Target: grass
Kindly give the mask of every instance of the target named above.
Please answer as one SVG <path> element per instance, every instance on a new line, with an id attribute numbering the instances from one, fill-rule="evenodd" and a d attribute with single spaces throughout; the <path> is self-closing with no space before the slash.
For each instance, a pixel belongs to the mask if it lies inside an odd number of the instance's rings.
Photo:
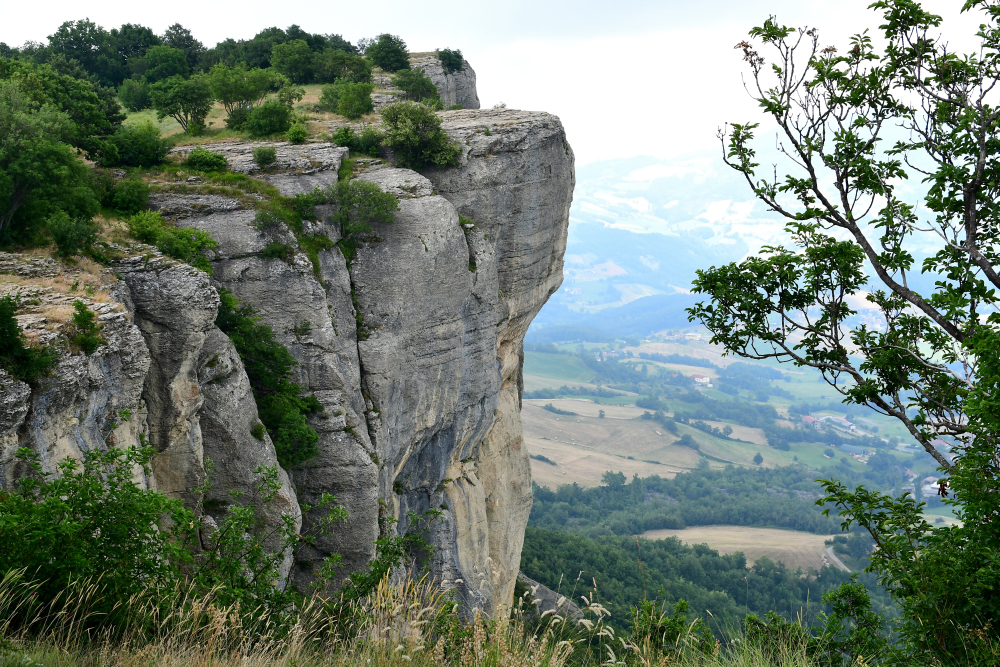
<path id="1" fill-rule="evenodd" d="M 589 382 L 594 376 L 594 372 L 587 367 L 582 361 L 573 357 L 566 355 L 529 351 L 525 352 L 524 372 L 533 375 L 564 380 L 572 382 Z"/>

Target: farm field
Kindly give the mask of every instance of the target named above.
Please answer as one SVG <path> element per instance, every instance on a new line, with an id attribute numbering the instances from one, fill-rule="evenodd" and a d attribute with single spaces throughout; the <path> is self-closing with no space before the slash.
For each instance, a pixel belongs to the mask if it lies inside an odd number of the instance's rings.
<path id="1" fill-rule="evenodd" d="M 825 541 L 833 537 L 798 531 L 764 528 L 753 528 L 738 526 L 715 525 L 691 527 L 679 530 L 660 529 L 645 532 L 641 536 L 648 539 L 660 539 L 676 537 L 686 544 L 705 544 L 721 553 L 743 552 L 749 564 L 765 556 L 776 562 L 781 562 L 792 568 L 819 569 L 825 565 L 834 564 L 827 554 Z"/>

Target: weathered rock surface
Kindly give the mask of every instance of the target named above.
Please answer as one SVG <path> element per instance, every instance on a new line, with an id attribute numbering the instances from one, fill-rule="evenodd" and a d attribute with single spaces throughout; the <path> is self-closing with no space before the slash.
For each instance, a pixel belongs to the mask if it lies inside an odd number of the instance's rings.
<path id="1" fill-rule="evenodd" d="M 66 359 L 68 379 L 33 392 L 0 373 L 2 467 L 18 443 L 49 450 L 72 440 L 104 446 L 113 410 L 134 406 L 134 428 L 115 431 L 116 445 L 145 433 L 158 452 L 149 483 L 221 519 L 231 489 L 253 494 L 261 468 L 277 464 L 270 440 L 253 437 L 258 414 L 243 366 L 230 341 L 214 327 L 219 288 L 225 287 L 257 313 L 298 361 L 294 379 L 319 401 L 323 410 L 307 419 L 320 436 L 318 457 L 280 473 L 280 491 L 264 517 L 270 524 L 329 493 L 348 510 L 349 520 L 284 564 L 293 583 L 310 583 L 316 566 L 331 553 L 343 556 L 343 574 L 366 567 L 380 531 L 424 529 L 434 546 L 433 573 L 457 593 L 467 608 L 493 613 L 511 601 L 531 499 L 530 470 L 520 426 L 522 344 L 529 322 L 560 283 L 573 184 L 573 157 L 558 119 L 548 114 L 501 110 L 443 112 L 444 127 L 463 147 L 460 167 L 421 174 L 370 160 L 356 162 L 357 176 L 400 198 L 396 218 L 358 246 L 349 266 L 338 246 L 310 255 L 298 248 L 297 234 L 280 223 L 262 231 L 253 225 L 255 211 L 218 195 L 162 193 L 152 202 L 179 225 L 205 230 L 218 242 L 210 276 L 145 251 L 116 263 L 115 320 L 108 319 L 109 342 L 92 356 Z M 287 196 L 334 182 L 346 150 L 327 144 L 277 145 L 279 162 L 261 176 Z M 251 144 L 218 144 L 210 148 L 225 155 L 232 169 L 255 174 Z M 338 242 L 339 230 L 321 212 L 319 221 L 307 221 L 298 233 L 322 234 Z M 203 499 L 193 492 L 205 478 L 205 459 L 214 462 L 213 487 Z M 260 256 L 272 242 L 293 248 L 284 258 Z M 311 532 L 317 517 L 303 516 L 301 532 Z M 418 519 L 431 510 L 442 514 L 426 526 Z M 34 272 L 50 270 L 45 262 L 35 262 Z M 460 224 L 459 213 L 476 223 Z"/>
<path id="2" fill-rule="evenodd" d="M 446 108 L 458 104 L 464 109 L 480 109 L 480 104 L 476 87 L 476 74 L 468 62 L 463 60 L 463 68 L 453 73 L 445 72 L 437 53 L 421 53 L 419 54 L 410 54 L 410 63 L 412 67 L 421 69 L 437 87 L 439 95 Z"/>

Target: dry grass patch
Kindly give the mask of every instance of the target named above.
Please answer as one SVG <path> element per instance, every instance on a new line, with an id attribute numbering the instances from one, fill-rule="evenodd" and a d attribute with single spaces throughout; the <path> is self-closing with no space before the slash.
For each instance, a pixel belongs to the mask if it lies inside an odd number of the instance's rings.
<path id="1" fill-rule="evenodd" d="M 833 537 L 798 531 L 764 528 L 754 528 L 738 526 L 715 525 L 691 527 L 680 530 L 663 529 L 647 531 L 641 535 L 648 539 L 660 539 L 676 537 L 686 544 L 705 544 L 721 553 L 743 552 L 749 565 L 765 555 L 775 562 L 781 562 L 792 568 L 819 569 L 828 564 L 833 564 L 827 555 L 825 541 Z"/>

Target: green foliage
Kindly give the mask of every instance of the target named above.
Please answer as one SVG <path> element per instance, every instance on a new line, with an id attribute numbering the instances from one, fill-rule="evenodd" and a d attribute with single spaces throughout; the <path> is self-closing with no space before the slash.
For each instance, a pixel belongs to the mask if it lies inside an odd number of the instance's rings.
<path id="1" fill-rule="evenodd" d="M 156 109 L 159 120 L 169 116 L 174 118 L 186 133 L 196 135 L 203 131 L 205 121 L 214 100 L 209 78 L 203 74 L 196 74 L 188 79 L 175 75 L 158 82 L 150 86 L 151 105 Z"/>
<path id="2" fill-rule="evenodd" d="M 330 197 L 337 208 L 333 217 L 340 229 L 342 240 L 352 240 L 373 232 L 373 224 L 391 224 L 394 220 L 394 213 L 399 210 L 398 201 L 393 195 L 383 192 L 376 184 L 366 181 L 353 180 L 349 181 L 341 181 L 331 186 Z"/>
<path id="3" fill-rule="evenodd" d="M 225 170 L 228 166 L 226 158 L 223 154 L 213 152 L 198 145 L 190 151 L 182 164 L 188 168 L 203 171 L 216 171 Z"/>
<path id="4" fill-rule="evenodd" d="M 332 139 L 337 145 L 349 148 L 352 154 L 365 155 L 377 157 L 383 136 L 373 127 L 365 127 L 360 134 L 355 134 L 351 127 L 344 126 L 337 129 L 333 134 Z"/>
<path id="5" fill-rule="evenodd" d="M 14 242 L 29 243 L 34 241 L 44 220 L 61 210 L 73 218 L 91 218 L 97 211 L 97 201 L 90 187 L 88 170 L 77 157 L 70 143 L 74 133 L 72 122 L 65 114 L 36 106 L 18 83 L 0 80 L 0 163 L 0 245 Z"/>
<path id="6" fill-rule="evenodd" d="M 104 342 L 104 338 L 100 332 L 100 328 L 97 323 L 95 313 L 88 308 L 80 299 L 73 301 L 74 313 L 72 317 L 72 324 L 68 327 L 67 336 L 70 343 L 78 347 L 87 355 L 93 354 Z"/>
<path id="7" fill-rule="evenodd" d="M 439 97 L 437 88 L 428 76 L 419 68 L 400 70 L 393 78 L 394 86 L 404 92 L 406 99 L 419 102 L 423 100 L 435 100 Z"/>
<path id="8" fill-rule="evenodd" d="M 315 80 L 319 82 L 327 82 L 344 81 L 354 83 L 370 83 L 372 76 L 372 67 L 371 62 L 364 58 L 355 54 L 333 49 L 330 49 L 316 55 L 313 65 Z"/>
<path id="9" fill-rule="evenodd" d="M 15 318 L 19 304 L 13 296 L 0 297 L 0 366 L 16 380 L 32 383 L 50 373 L 58 358 L 57 352 L 50 348 L 40 348 L 27 345 L 25 338 Z"/>
<path id="10" fill-rule="evenodd" d="M 399 102 L 384 107 L 380 112 L 383 119 L 383 145 L 392 150 L 400 166 L 418 169 L 431 165 L 439 167 L 454 166 L 458 164 L 461 149 L 442 131 L 440 120 L 431 109 L 424 105 L 411 102 Z"/>
<path id="11" fill-rule="evenodd" d="M 410 67 L 406 43 L 401 37 L 385 33 L 377 36 L 365 51 L 365 57 L 371 60 L 374 65 L 387 72 L 393 73 Z"/>
<path id="12" fill-rule="evenodd" d="M 443 68 L 447 74 L 452 74 L 462 70 L 464 66 L 464 59 L 460 49 L 453 50 L 448 48 L 438 51 L 438 56 Z"/>
<path id="13" fill-rule="evenodd" d="M 145 182 L 135 179 L 123 179 L 115 184 L 109 194 L 109 205 L 116 210 L 126 214 L 137 214 L 147 209 L 149 196 L 149 187 Z"/>
<path id="14" fill-rule="evenodd" d="M 253 437 L 260 441 L 263 441 L 266 434 L 266 427 L 262 423 L 258 422 L 252 428 L 250 432 Z"/>
<path id="15" fill-rule="evenodd" d="M 220 62 L 211 68 L 209 75 L 213 95 L 223 106 L 227 113 L 226 125 L 232 129 L 242 129 L 252 110 L 264 101 L 268 93 L 281 89 L 283 80 L 272 71 L 258 68 L 248 68 L 243 62 L 231 67 Z"/>
<path id="16" fill-rule="evenodd" d="M 725 162 L 745 177 L 755 196 L 784 218 L 794 247 L 768 247 L 761 256 L 699 272 L 694 290 L 711 298 L 689 310 L 729 352 L 752 358 L 773 358 L 819 369 L 847 403 L 867 406 L 897 419 L 938 463 L 958 526 L 933 526 L 923 518 L 924 505 L 905 494 L 898 497 L 828 479 L 822 484 L 847 527 L 862 526 L 876 543 L 869 566 L 901 607 L 900 646 L 908 659 L 921 664 L 986 664 L 994 655 L 988 639 L 1000 610 L 995 592 L 1000 586 L 997 471 L 1000 318 L 995 315 L 999 282 L 993 249 L 1000 240 L 995 190 L 1000 151 L 995 132 L 995 109 L 977 91 L 993 89 L 999 79 L 1000 15 L 982 3 L 966 3 L 965 11 L 982 11 L 974 54 L 959 54 L 938 34 L 942 20 L 911 0 L 881 0 L 870 6 L 883 15 L 881 46 L 866 34 L 853 36 L 850 50 L 822 48 L 816 31 L 798 32 L 769 19 L 749 35 L 776 55 L 770 68 L 751 40 L 739 45 L 755 79 L 759 106 L 778 127 L 782 149 L 796 158 L 790 173 L 761 175 L 754 144 L 758 123 L 734 124 L 723 138 Z M 884 326 L 876 328 L 856 323 L 855 298 L 864 298 Z M 905 184 L 908 177 L 920 174 L 927 189 Z"/>
<path id="17" fill-rule="evenodd" d="M 148 84 L 145 80 L 127 79 L 118 87 L 118 97 L 124 107 L 130 111 L 137 112 L 150 108 L 152 103 Z"/>
<path id="18" fill-rule="evenodd" d="M 58 254 L 63 257 L 82 254 L 90 250 L 97 237 L 97 224 L 91 220 L 84 218 L 72 218 L 63 211 L 58 211 L 47 219 L 46 226 L 56 245 Z"/>
<path id="19" fill-rule="evenodd" d="M 311 83 L 314 73 L 314 55 L 307 42 L 301 38 L 272 46 L 271 64 L 273 68 L 288 78 L 291 82 L 299 84 Z"/>
<path id="20" fill-rule="evenodd" d="M 179 527 L 189 525 L 189 514 L 178 500 L 169 499 L 161 493 L 142 490 L 134 482 L 135 468 L 140 467 L 149 474 L 148 463 L 154 453 L 152 449 L 110 449 L 106 452 L 92 450 L 86 453 L 82 465 L 73 458 L 66 458 L 58 463 L 58 474 L 45 472 L 38 454 L 26 449 L 18 450 L 19 461 L 33 473 L 19 476 L 13 488 L 0 495 L 0 572 L 25 568 L 28 576 L 39 579 L 38 597 L 41 603 L 51 602 L 66 589 L 74 578 L 99 575 L 108 595 L 108 606 L 150 587 L 171 588 L 178 575 L 169 558 L 177 555 L 176 537 Z M 159 524 L 164 517 L 173 519 L 173 529 Z"/>
<path id="21" fill-rule="evenodd" d="M 252 154 L 255 164 L 262 169 L 275 162 L 277 158 L 276 149 L 272 146 L 259 146 L 253 148 Z"/>
<path id="22" fill-rule="evenodd" d="M 628 641 L 640 649 L 644 654 L 652 653 L 674 658 L 685 652 L 692 651 L 710 657 L 716 653 L 716 642 L 708 627 L 700 617 L 689 623 L 687 619 L 688 602 L 682 599 L 676 602 L 672 614 L 668 613 L 664 605 L 654 600 L 643 600 L 638 606 L 632 607 L 631 631 Z"/>
<path id="23" fill-rule="evenodd" d="M 287 140 L 292 144 L 302 144 L 309 138 L 309 132 L 305 125 L 300 123 L 294 123 L 288 130 L 286 134 Z"/>
<path id="24" fill-rule="evenodd" d="M 131 235 L 138 240 L 155 246 L 165 254 L 207 272 L 211 272 L 211 265 L 204 252 L 215 248 L 219 245 L 204 231 L 187 228 L 177 228 L 167 224 L 157 212 L 146 211 L 133 216 L 127 221 Z"/>
<path id="25" fill-rule="evenodd" d="M 334 112 L 353 120 L 360 119 L 365 113 L 371 113 L 374 109 L 371 96 L 374 86 L 369 83 L 353 83 L 346 81 L 340 81 L 334 84 L 323 87 L 319 105 L 322 109 Z"/>
<path id="26" fill-rule="evenodd" d="M 257 138 L 287 132 L 291 125 L 292 114 L 288 105 L 276 100 L 272 100 L 262 104 L 251 111 L 245 123 L 244 127 L 251 136 Z"/>
<path id="27" fill-rule="evenodd" d="M 318 455 L 318 435 L 306 422 L 305 417 L 322 409 L 315 397 L 303 395 L 304 389 L 291 380 L 295 360 L 285 347 L 278 342 L 272 329 L 259 321 L 252 307 L 240 303 L 228 290 L 222 289 L 220 293 L 221 303 L 215 324 L 232 340 L 244 364 L 258 408 L 259 416 L 271 437 L 280 463 L 285 467 L 297 465 Z"/>
<path id="28" fill-rule="evenodd" d="M 763 458 L 760 452 L 756 452 L 753 458 L 753 462 L 758 465 L 762 464 L 763 462 Z"/>
<path id="29" fill-rule="evenodd" d="M 156 45 L 149 48 L 141 58 L 135 60 L 130 64 L 134 75 L 141 76 L 150 84 L 175 76 L 185 77 L 189 75 L 190 69 L 183 51 L 166 45 Z"/>
<path id="30" fill-rule="evenodd" d="M 290 245 L 277 242 L 272 242 L 267 245 L 259 254 L 258 256 L 265 259 L 280 259 L 287 263 L 291 263 L 294 257 L 295 252 L 295 248 Z"/>
<path id="31" fill-rule="evenodd" d="M 159 129 L 150 121 L 142 124 L 132 125 L 124 125 L 113 135 L 109 139 L 110 144 L 114 147 L 115 151 L 109 151 L 99 162 L 99 166 L 110 167 L 114 166 L 147 168 L 160 164 L 165 160 L 170 148 L 170 143 L 165 139 L 161 138 Z"/>

